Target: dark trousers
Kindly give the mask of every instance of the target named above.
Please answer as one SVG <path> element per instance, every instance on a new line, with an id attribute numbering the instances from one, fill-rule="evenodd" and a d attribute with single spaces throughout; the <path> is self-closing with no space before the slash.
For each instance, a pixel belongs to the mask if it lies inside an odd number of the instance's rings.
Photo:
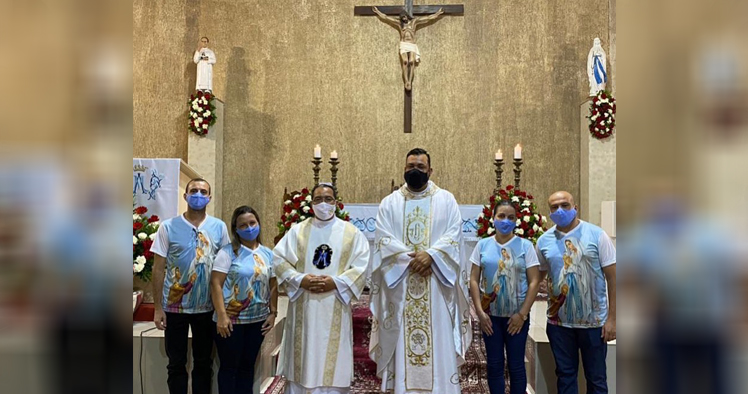
<path id="1" fill-rule="evenodd" d="M 224 338 L 216 333 L 215 338 L 220 364 L 218 376 L 219 394 L 253 394 L 254 366 L 264 338 L 261 332 L 262 322 L 248 324 L 234 324 L 230 337 Z"/>
<path id="2" fill-rule="evenodd" d="M 216 330 L 215 324 L 212 320 L 213 312 L 196 314 L 172 313 L 166 312 L 165 342 L 168 359 L 168 374 L 167 383 L 170 394 L 188 394 L 188 374 L 186 368 L 188 344 L 188 333 L 191 326 L 192 332 L 192 350 L 193 354 L 192 389 L 192 394 L 209 394 L 211 389 L 212 367 L 213 334 Z"/>
<path id="3" fill-rule="evenodd" d="M 587 394 L 594 394 L 608 393 L 606 367 L 607 345 L 601 336 L 603 328 L 570 328 L 549 324 L 546 329 L 556 366 L 558 394 L 578 394 L 578 388 L 577 375 L 578 377 L 579 355 L 581 351 L 585 378 L 587 382 Z"/>
<path id="4" fill-rule="evenodd" d="M 483 335 L 487 356 L 487 377 L 490 394 L 505 394 L 505 386 L 504 372 L 505 368 L 504 350 L 506 347 L 507 363 L 510 379 L 510 394 L 526 394 L 527 379 L 524 362 L 525 349 L 529 328 L 529 320 L 525 322 L 519 333 L 511 335 L 507 332 L 509 317 L 500 317 L 490 316 L 492 322 L 493 332 L 492 336 Z"/>

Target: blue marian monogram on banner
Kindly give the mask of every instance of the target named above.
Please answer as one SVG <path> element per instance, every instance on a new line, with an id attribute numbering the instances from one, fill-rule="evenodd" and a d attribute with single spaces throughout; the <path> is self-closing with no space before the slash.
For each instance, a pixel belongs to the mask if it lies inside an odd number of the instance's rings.
<path id="1" fill-rule="evenodd" d="M 150 173 L 149 186 L 147 190 L 145 186 L 146 173 L 149 168 L 141 165 L 133 165 L 133 172 L 134 181 L 133 186 L 133 195 L 136 195 L 140 189 L 140 193 L 148 196 L 148 200 L 155 200 L 157 190 L 161 188 L 161 184 L 165 177 L 165 175 L 159 173 L 157 169 L 152 169 Z"/>

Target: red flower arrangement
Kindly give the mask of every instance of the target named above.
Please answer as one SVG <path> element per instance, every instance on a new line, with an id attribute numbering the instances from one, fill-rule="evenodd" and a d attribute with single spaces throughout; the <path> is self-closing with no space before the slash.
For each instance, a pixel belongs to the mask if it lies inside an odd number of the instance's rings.
<path id="1" fill-rule="evenodd" d="M 517 213 L 517 226 L 514 231 L 516 235 L 529 240 L 535 244 L 537 240 L 546 230 L 545 226 L 546 218 L 538 212 L 533 196 L 511 185 L 507 185 L 504 189 L 499 190 L 498 195 L 492 195 L 489 199 L 489 204 L 485 205 L 477 220 L 478 222 L 478 229 L 477 234 L 480 238 L 484 238 L 494 236 L 496 231 L 493 225 L 493 211 L 497 203 L 502 200 L 510 201 L 514 206 Z"/>
<path id="2" fill-rule="evenodd" d="M 291 227 L 293 225 L 314 216 L 313 206 L 311 202 L 312 198 L 309 189 L 305 188 L 298 192 L 291 192 L 291 198 L 285 201 L 283 205 L 283 212 L 277 225 L 279 233 L 275 240 L 280 240 Z M 340 220 L 350 221 L 350 217 L 348 212 L 344 211 L 344 205 L 339 196 L 335 214 Z"/>
<path id="3" fill-rule="evenodd" d="M 597 139 L 602 140 L 611 136 L 615 128 L 616 101 L 609 92 L 601 89 L 592 100 L 590 107 L 590 114 L 585 118 L 589 119 L 589 129 L 592 136 Z"/>
<path id="4" fill-rule="evenodd" d="M 150 250 L 159 227 L 159 217 L 155 215 L 144 216 L 148 211 L 146 207 L 141 206 L 133 209 L 133 274 L 145 281 L 150 281 L 152 274 L 152 270 L 154 259 L 154 254 Z"/>
<path id="5" fill-rule="evenodd" d="M 190 109 L 188 126 L 189 130 L 200 136 L 204 136 L 207 135 L 209 127 L 213 125 L 216 121 L 217 117 L 215 113 L 215 107 L 214 102 L 215 98 L 212 94 L 201 91 L 197 91 L 196 94 L 192 94 L 188 103 Z"/>

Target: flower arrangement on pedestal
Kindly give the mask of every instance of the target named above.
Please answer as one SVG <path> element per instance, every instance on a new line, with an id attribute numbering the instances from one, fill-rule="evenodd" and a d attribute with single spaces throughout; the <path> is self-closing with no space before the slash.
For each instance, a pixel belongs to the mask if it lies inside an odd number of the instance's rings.
<path id="1" fill-rule="evenodd" d="M 133 275 L 146 282 L 151 281 L 153 262 L 154 264 L 154 254 L 150 250 L 156 236 L 156 233 L 160 225 L 158 216 L 154 215 L 145 215 L 148 211 L 146 207 L 141 206 L 133 209 Z"/>
<path id="2" fill-rule="evenodd" d="M 189 102 L 189 116 L 188 127 L 190 131 L 200 136 L 204 136 L 207 135 L 209 127 L 213 125 L 216 121 L 217 117 L 215 113 L 216 108 L 214 104 L 215 97 L 210 93 L 201 91 L 197 91 L 195 94 L 191 95 Z"/>
<path id="3" fill-rule="evenodd" d="M 611 136 L 615 128 L 616 101 L 609 92 L 601 89 L 592 100 L 590 107 L 590 113 L 586 117 L 589 121 L 589 129 L 592 136 L 597 139 L 602 140 Z"/>
<path id="4" fill-rule="evenodd" d="M 494 236 L 496 231 L 493 225 L 493 211 L 497 203 L 502 200 L 509 200 L 513 205 L 517 214 L 517 226 L 514 231 L 515 235 L 525 238 L 531 241 L 535 244 L 537 240 L 546 230 L 545 226 L 546 218 L 538 212 L 533 196 L 508 184 L 504 189 L 499 190 L 498 195 L 492 195 L 489 199 L 489 204 L 485 205 L 477 220 L 478 222 L 478 229 L 477 234 L 480 238 L 484 238 Z"/>
<path id="5" fill-rule="evenodd" d="M 290 199 L 284 201 L 283 208 L 283 212 L 277 225 L 279 233 L 275 240 L 280 240 L 293 225 L 314 216 L 312 201 L 312 197 L 308 188 L 304 188 L 299 192 L 294 192 L 290 193 Z M 335 215 L 341 220 L 350 221 L 350 217 L 348 212 L 344 210 L 344 205 L 341 198 L 338 197 Z"/>

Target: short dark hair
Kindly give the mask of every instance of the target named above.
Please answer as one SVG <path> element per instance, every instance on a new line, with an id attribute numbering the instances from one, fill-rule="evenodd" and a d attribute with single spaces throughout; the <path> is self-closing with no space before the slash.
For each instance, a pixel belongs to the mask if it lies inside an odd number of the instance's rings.
<path id="1" fill-rule="evenodd" d="M 425 149 L 419 148 L 414 148 L 407 153 L 406 158 L 406 162 L 408 157 L 413 156 L 427 155 L 427 161 L 430 168 L 431 166 L 430 160 L 430 156 L 429 154 Z"/>
<path id="2" fill-rule="evenodd" d="M 502 199 L 498 201 L 494 207 L 493 212 L 493 217 L 495 217 L 497 211 L 500 206 L 507 206 L 512 207 L 515 211 L 515 215 L 517 214 L 517 210 L 513 203 L 508 200 Z"/>
<path id="3" fill-rule="evenodd" d="M 206 180 L 202 178 L 192 178 L 187 184 L 185 188 L 185 193 L 188 193 L 189 191 L 189 187 L 192 183 L 197 182 L 205 182 L 207 185 L 208 183 L 208 188 L 209 196 L 212 192 L 212 188 L 209 182 Z"/>
<path id="4" fill-rule="evenodd" d="M 254 215 L 260 228 L 257 238 L 256 237 L 257 242 L 261 244 L 261 237 L 262 227 L 260 217 L 256 210 L 249 206 L 244 205 L 235 209 L 232 215 L 232 218 L 230 223 L 231 241 L 234 252 L 237 253 L 240 247 L 240 240 L 237 231 L 237 223 L 238 217 L 244 214 L 250 213 Z"/>
<path id="5" fill-rule="evenodd" d="M 337 191 L 336 187 L 330 183 L 320 183 L 314 186 L 310 193 L 313 199 L 315 191 L 319 188 L 324 187 L 330 188 L 333 191 L 333 195 L 336 200 L 338 199 Z"/>
<path id="6" fill-rule="evenodd" d="M 208 42 L 210 42 L 208 37 L 206 36 L 204 36 L 200 38 L 201 41 L 204 37 Z"/>

